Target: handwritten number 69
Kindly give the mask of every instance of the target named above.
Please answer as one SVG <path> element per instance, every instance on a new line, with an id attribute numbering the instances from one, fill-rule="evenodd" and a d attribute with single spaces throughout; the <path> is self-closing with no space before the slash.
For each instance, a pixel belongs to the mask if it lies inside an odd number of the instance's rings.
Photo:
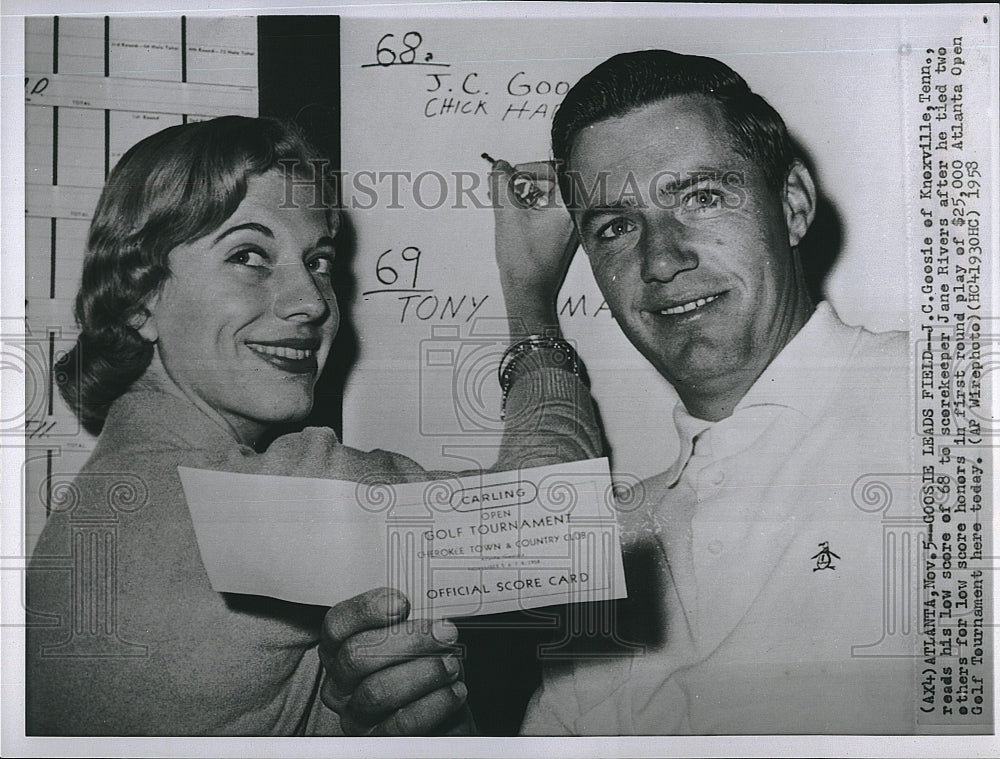
<path id="1" fill-rule="evenodd" d="M 388 40 L 394 39 L 395 35 L 390 33 L 382 36 L 378 42 L 376 54 L 377 63 L 384 67 L 401 64 L 413 64 L 416 60 L 416 50 L 422 42 L 422 37 L 417 31 L 411 31 L 402 36 L 404 49 L 398 53 L 391 47 L 386 44 Z"/>
<path id="2" fill-rule="evenodd" d="M 400 275 L 396 268 L 383 262 L 386 256 L 395 252 L 392 248 L 383 252 L 379 257 L 376 264 L 376 275 L 379 282 L 384 285 L 391 286 L 397 283 Z M 421 252 L 417 247 L 409 246 L 399 251 L 399 257 L 402 261 L 412 263 L 412 282 L 409 287 L 416 288 L 419 263 Z"/>

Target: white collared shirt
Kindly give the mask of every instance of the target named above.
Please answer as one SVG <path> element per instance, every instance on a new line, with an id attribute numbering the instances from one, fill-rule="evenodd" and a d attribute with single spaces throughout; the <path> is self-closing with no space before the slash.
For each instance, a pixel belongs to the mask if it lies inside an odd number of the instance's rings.
<path id="1" fill-rule="evenodd" d="M 542 688 L 534 695 L 522 731 L 531 734 L 911 733 L 916 730 L 920 691 L 914 680 L 919 622 L 917 548 L 923 528 L 917 515 L 914 430 L 905 333 L 878 335 L 843 325 L 828 304 L 820 304 L 815 314 L 755 383 L 728 418 L 712 423 L 692 417 L 678 404 L 674 416 L 681 444 L 678 458 L 664 473 L 647 481 L 644 507 L 623 522 L 627 557 L 652 556 L 653 569 L 628 575 L 660 587 L 630 588 L 630 597 L 649 596 L 660 603 L 640 602 L 666 631 L 665 639 L 640 655 L 547 666 Z"/>

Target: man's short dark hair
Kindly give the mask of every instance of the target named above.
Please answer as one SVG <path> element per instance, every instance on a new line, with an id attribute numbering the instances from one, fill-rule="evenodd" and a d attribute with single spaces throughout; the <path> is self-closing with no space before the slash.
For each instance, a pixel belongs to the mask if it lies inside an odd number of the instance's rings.
<path id="1" fill-rule="evenodd" d="M 555 114 L 551 131 L 553 155 L 562 170 L 571 169 L 568 163 L 575 139 L 581 130 L 602 120 L 623 116 L 639 108 L 679 95 L 703 95 L 719 102 L 736 152 L 759 165 L 770 188 L 781 191 L 796 155 L 783 120 L 764 98 L 752 92 L 742 77 L 720 61 L 708 57 L 685 55 L 665 50 L 644 50 L 616 55 L 599 65 L 579 80 L 569 91 Z"/>

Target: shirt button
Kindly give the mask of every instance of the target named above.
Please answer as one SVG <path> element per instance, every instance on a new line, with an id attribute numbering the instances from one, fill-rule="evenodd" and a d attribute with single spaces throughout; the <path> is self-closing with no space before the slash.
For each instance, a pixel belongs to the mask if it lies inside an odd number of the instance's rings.
<path id="1" fill-rule="evenodd" d="M 726 476 L 724 471 L 720 470 L 715 470 L 711 475 L 710 480 L 711 484 L 718 486 L 722 484 L 725 480 Z"/>
<path id="2" fill-rule="evenodd" d="M 722 552 L 724 547 L 722 542 L 718 540 L 712 540 L 707 547 L 710 553 L 717 555 Z"/>

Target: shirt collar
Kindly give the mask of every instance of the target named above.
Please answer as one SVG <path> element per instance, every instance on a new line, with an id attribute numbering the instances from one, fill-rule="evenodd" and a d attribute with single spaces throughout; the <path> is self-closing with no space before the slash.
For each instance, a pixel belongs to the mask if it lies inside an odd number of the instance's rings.
<path id="1" fill-rule="evenodd" d="M 707 429 L 711 427 L 713 423 L 690 415 L 682 402 L 678 400 L 673 411 L 673 417 L 680 441 L 680 446 L 677 458 L 674 463 L 665 474 L 667 487 L 673 487 L 679 479 L 693 452 L 694 448 L 695 438 Z"/>
<path id="2" fill-rule="evenodd" d="M 736 407 L 734 413 L 757 405 L 774 405 L 794 409 L 810 419 L 819 418 L 831 393 L 837 384 L 837 379 L 847 366 L 850 355 L 863 329 L 845 326 L 828 303 L 821 302 L 809 320 L 768 366 Z"/>
<path id="3" fill-rule="evenodd" d="M 747 410 L 755 407 L 768 406 L 793 409 L 808 419 L 818 419 L 837 381 L 837 377 L 844 369 L 862 329 L 845 327 L 829 303 L 821 302 L 807 322 L 765 370 L 735 408 L 732 416 L 717 424 L 724 424 L 738 415 L 749 416 Z M 665 474 L 668 488 L 676 484 L 693 453 L 695 438 L 716 424 L 691 416 L 682 403 L 678 401 L 674 409 L 674 420 L 680 440 L 678 457 Z M 771 417 L 765 413 L 752 414 L 763 423 Z"/>

